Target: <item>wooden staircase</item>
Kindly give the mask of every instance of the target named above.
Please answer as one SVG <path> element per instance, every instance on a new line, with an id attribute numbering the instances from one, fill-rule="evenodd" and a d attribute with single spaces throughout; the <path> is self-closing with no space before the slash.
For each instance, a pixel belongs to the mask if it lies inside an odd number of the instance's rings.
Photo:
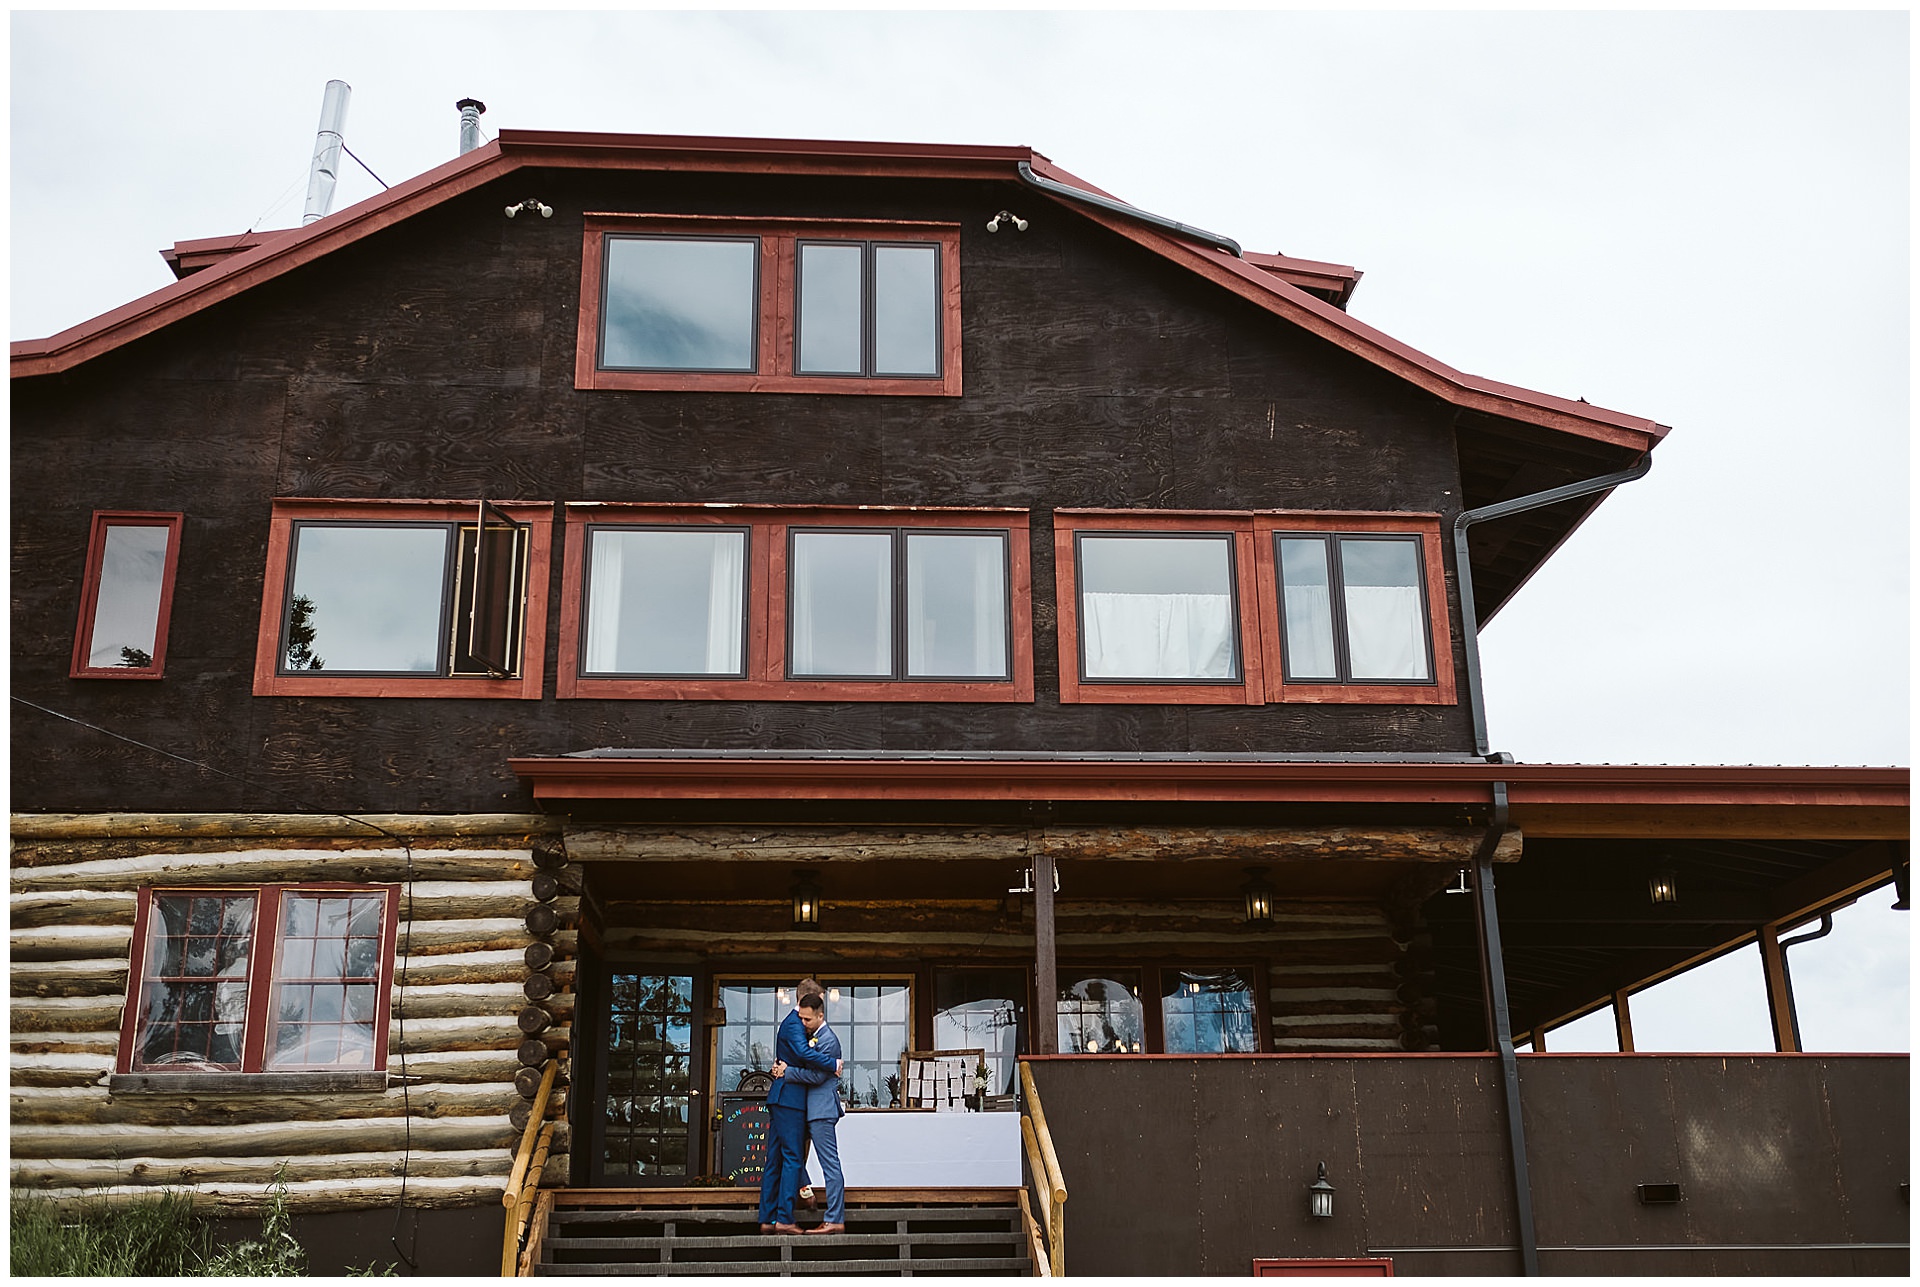
<path id="1" fill-rule="evenodd" d="M 522 1270 L 536 1275 L 1023 1276 L 1033 1275 L 1032 1240 L 1023 1191 L 1014 1188 L 922 1189 L 848 1189 L 845 1234 L 819 1236 L 759 1234 L 756 1190 L 691 1188 L 632 1190 L 547 1190 L 540 1195 Z M 803 1229 L 818 1223 L 818 1211 L 796 1212 Z"/>

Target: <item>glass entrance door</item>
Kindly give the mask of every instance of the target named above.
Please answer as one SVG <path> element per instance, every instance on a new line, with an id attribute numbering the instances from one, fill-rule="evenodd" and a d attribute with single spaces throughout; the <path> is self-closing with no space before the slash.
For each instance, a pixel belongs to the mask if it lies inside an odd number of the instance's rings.
<path id="1" fill-rule="evenodd" d="M 699 1160 L 694 1128 L 698 1121 L 693 1010 L 694 978 L 689 975 L 622 972 L 617 966 L 608 978 L 603 1069 L 605 1078 L 596 1160 L 597 1180 L 615 1185 L 684 1183 L 698 1172 Z"/>

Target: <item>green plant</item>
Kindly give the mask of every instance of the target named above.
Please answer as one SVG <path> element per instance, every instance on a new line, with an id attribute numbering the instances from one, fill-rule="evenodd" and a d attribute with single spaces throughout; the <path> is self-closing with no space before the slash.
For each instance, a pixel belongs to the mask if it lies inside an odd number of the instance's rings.
<path id="1" fill-rule="evenodd" d="M 262 1233 L 259 1239 L 237 1243 L 221 1249 L 207 1258 L 200 1272 L 207 1276 L 236 1277 L 267 1277 L 300 1276 L 305 1273 L 306 1253 L 292 1234 L 290 1217 L 286 1205 L 285 1164 L 276 1171 L 267 1207 L 262 1217 Z"/>
<path id="2" fill-rule="evenodd" d="M 197 1275 L 212 1246 L 207 1222 L 193 1215 L 189 1198 L 168 1192 L 115 1207 L 95 1202 L 64 1209 L 50 1200 L 16 1192 L 10 1198 L 10 1269 L 13 1276 L 172 1277 Z"/>

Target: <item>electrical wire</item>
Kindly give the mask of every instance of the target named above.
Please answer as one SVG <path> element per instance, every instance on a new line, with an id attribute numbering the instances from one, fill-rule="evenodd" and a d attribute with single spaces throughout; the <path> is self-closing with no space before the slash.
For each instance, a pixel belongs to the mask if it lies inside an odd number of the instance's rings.
<path id="1" fill-rule="evenodd" d="M 341 146 L 343 151 L 374 179 L 385 190 L 390 190 L 390 186 L 375 173 L 349 148 L 342 141 Z"/>

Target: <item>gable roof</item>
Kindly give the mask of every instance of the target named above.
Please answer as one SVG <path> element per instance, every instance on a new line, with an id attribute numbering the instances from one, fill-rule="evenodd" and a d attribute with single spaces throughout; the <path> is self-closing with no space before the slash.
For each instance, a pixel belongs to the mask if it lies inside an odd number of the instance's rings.
<path id="1" fill-rule="evenodd" d="M 63 372 L 519 169 L 552 168 L 1004 180 L 1017 182 L 1020 162 L 1045 178 L 1100 196 L 1106 195 L 1027 148 L 502 130 L 495 141 L 305 227 L 260 238 L 249 250 L 220 256 L 168 286 L 47 338 L 12 343 L 12 375 L 17 378 Z M 1334 289 L 1353 269 L 1270 256 L 1239 257 L 1118 214 L 1042 192 L 1042 195 L 1461 408 L 1642 454 L 1666 433 L 1665 426 L 1636 417 L 1462 373 L 1358 321 L 1310 291 Z M 199 250 L 222 239 L 204 239 L 174 248 Z"/>

